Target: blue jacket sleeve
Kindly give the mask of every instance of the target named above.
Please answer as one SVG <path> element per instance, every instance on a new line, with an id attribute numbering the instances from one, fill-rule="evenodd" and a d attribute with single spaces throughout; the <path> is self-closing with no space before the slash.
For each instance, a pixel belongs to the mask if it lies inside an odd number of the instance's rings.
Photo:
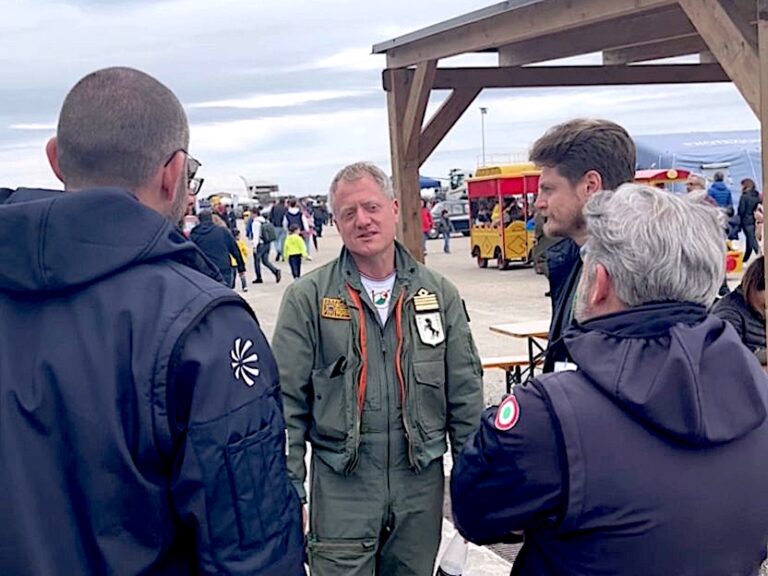
<path id="1" fill-rule="evenodd" d="M 286 474 L 285 431 L 276 364 L 265 338 L 254 318 L 239 304 L 224 304 L 209 311 L 184 339 L 177 359 L 172 364 L 173 372 L 168 391 L 168 413 L 177 438 L 171 493 L 177 514 L 188 532 L 194 535 L 200 572 L 204 574 L 252 574 L 290 576 L 304 574 L 304 543 L 299 499 Z"/>
<path id="2" fill-rule="evenodd" d="M 562 477 L 559 444 L 548 409 L 540 393 L 532 386 L 516 387 L 515 394 L 519 407 L 519 418 L 513 427 L 505 431 L 499 430 L 496 424 L 497 406 L 489 408 L 483 414 L 480 427 L 465 445 L 453 467 L 451 483 L 451 493 L 454 521 L 459 532 L 467 539 L 480 545 L 507 540 L 512 532 L 523 531 L 557 516 L 562 499 Z"/>

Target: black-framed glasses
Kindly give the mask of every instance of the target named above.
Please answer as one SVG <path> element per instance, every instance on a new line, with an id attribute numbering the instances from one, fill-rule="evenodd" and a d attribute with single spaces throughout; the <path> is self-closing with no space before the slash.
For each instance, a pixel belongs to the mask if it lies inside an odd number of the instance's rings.
<path id="1" fill-rule="evenodd" d="M 192 156 L 183 148 L 178 148 L 172 152 L 165 162 L 163 166 L 167 167 L 173 159 L 177 153 L 182 152 L 185 154 L 187 160 L 186 165 L 186 171 L 187 185 L 194 190 L 199 190 L 199 186 L 196 187 L 192 185 L 195 178 L 196 174 L 202 163 Z"/>

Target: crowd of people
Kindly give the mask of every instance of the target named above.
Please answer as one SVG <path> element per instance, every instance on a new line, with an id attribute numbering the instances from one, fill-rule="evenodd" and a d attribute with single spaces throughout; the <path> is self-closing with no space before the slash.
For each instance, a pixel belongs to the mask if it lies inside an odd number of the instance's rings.
<path id="1" fill-rule="evenodd" d="M 768 380 L 760 361 L 765 358 L 763 258 L 755 258 L 736 291 L 713 306 L 725 273 L 724 190 L 679 196 L 632 182 L 636 148 L 625 128 L 607 120 L 577 119 L 552 127 L 532 146 L 531 159 L 542 171 L 535 207 L 547 235 L 558 239 L 547 254 L 553 313 L 543 373 L 517 387 L 496 406 L 484 407 L 482 366 L 461 294 L 450 280 L 416 261 L 396 239 L 399 206 L 389 177 L 376 165 L 361 161 L 342 167 L 330 183 L 328 199 L 343 245 L 340 255 L 300 280 L 300 265 L 325 222 L 307 217 L 296 199 L 276 203 L 266 215 L 255 209 L 246 226 L 259 282 L 263 265 L 281 280 L 268 258 L 272 245 L 297 280 L 286 289 L 270 344 L 250 307 L 230 288 L 246 262 L 225 208 L 222 227 L 213 211 L 202 210 L 187 239 L 180 228 L 190 197 L 189 127 L 182 105 L 170 89 L 151 76 L 131 68 L 108 68 L 86 75 L 67 94 L 45 153 L 64 190 L 6 189 L 0 196 L 0 440 L 3 458 L 0 467 L 0 568 L 6 574 L 221 574 L 300 575 L 359 575 L 431 576 L 440 544 L 445 485 L 443 457 L 451 450 L 451 514 L 461 536 L 477 544 L 523 541 L 513 575 L 755 575 L 767 554 L 768 501 L 762 498 L 768 475 Z"/>

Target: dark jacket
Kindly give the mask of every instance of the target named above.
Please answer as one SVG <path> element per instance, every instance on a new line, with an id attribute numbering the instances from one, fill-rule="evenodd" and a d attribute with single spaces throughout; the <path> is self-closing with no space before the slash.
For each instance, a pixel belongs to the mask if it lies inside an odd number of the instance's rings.
<path id="1" fill-rule="evenodd" d="M 715 181 L 710 186 L 707 192 L 708 196 L 712 198 L 720 208 L 731 208 L 731 215 L 733 206 L 732 193 L 725 183 L 721 181 Z"/>
<path id="2" fill-rule="evenodd" d="M 0 573 L 17 575 L 98 574 L 128 575 L 247 574 L 303 574 L 299 499 L 285 475 L 284 429 L 275 361 L 248 305 L 213 279 L 219 275 L 174 226 L 123 190 L 112 188 L 67 193 L 19 189 L 0 208 L 0 479 Z"/>
<path id="3" fill-rule="evenodd" d="M 624 575 L 665 576 L 682 573 L 703 576 L 757 574 L 768 544 L 768 501 L 763 497 L 768 477 L 768 379 L 753 356 L 741 344 L 731 326 L 694 304 L 670 303 L 643 306 L 593 320 L 569 330 L 563 340 L 579 370 L 541 376 L 532 385 L 515 388 L 513 403 L 518 406 L 516 423 L 502 431 L 495 407 L 485 411 L 480 430 L 470 439 L 454 465 L 452 483 L 453 516 L 460 532 L 469 540 L 484 543 L 508 539 L 513 531 L 524 531 L 525 542 L 511 572 L 516 575 Z"/>
<path id="4" fill-rule="evenodd" d="M 743 344 L 751 351 L 756 354 L 762 363 L 766 364 L 766 327 L 764 319 L 748 305 L 741 287 L 739 286 L 716 303 L 711 312 L 718 317 L 726 320 L 733 325 Z"/>
<path id="5" fill-rule="evenodd" d="M 203 221 L 191 230 L 190 238 L 202 252 L 218 269 L 223 275 L 231 269 L 230 255 L 236 260 L 238 273 L 245 271 L 245 264 L 233 236 L 229 230 L 215 224 L 211 221 Z"/>
<path id="6" fill-rule="evenodd" d="M 759 193 L 755 189 L 743 192 L 740 198 L 738 208 L 738 214 L 740 221 L 741 228 L 754 227 L 755 223 L 754 213 L 760 203 Z"/>
<path id="7" fill-rule="evenodd" d="M 550 372 L 554 369 L 555 362 L 565 360 L 565 356 L 556 345 L 558 341 L 571 324 L 573 297 L 581 274 L 582 262 L 580 257 L 579 246 L 572 240 L 567 238 L 559 241 L 548 249 L 547 256 L 552 314 L 548 339 L 550 344 L 548 348 L 543 371 Z"/>
<path id="8" fill-rule="evenodd" d="M 269 220 L 275 228 L 283 228 L 284 220 L 287 210 L 285 206 L 281 204 L 276 204 L 272 206 L 270 211 Z"/>

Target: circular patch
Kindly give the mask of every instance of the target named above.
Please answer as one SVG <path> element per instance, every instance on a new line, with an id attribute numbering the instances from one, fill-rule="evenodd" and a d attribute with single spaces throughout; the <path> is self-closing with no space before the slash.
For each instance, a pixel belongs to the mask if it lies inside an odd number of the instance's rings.
<path id="1" fill-rule="evenodd" d="M 498 407 L 495 422 L 495 426 L 498 430 L 503 431 L 509 430 L 515 426 L 519 419 L 520 413 L 519 405 L 515 396 L 510 394 Z"/>

